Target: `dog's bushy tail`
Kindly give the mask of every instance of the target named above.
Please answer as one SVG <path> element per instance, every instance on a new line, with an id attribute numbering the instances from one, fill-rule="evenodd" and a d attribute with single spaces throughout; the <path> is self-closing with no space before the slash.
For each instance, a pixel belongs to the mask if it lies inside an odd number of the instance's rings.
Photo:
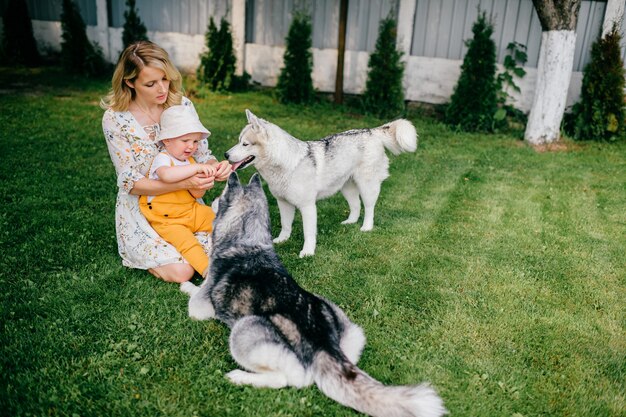
<path id="1" fill-rule="evenodd" d="M 426 384 L 407 386 L 386 386 L 372 378 L 345 358 L 339 359 L 326 352 L 319 352 L 313 364 L 316 384 L 323 393 L 337 402 L 374 417 L 438 417 L 447 413 L 442 401 L 433 388 Z"/>
<path id="2" fill-rule="evenodd" d="M 404 119 L 399 119 L 386 124 L 378 128 L 382 132 L 383 144 L 389 151 L 396 155 L 397 155 L 403 152 L 414 152 L 417 147 L 417 134 L 415 128 L 412 123 Z"/>

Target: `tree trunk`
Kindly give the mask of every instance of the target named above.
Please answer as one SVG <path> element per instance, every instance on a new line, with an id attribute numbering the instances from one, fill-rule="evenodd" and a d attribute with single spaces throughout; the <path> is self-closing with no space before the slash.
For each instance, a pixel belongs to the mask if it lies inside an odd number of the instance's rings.
<path id="1" fill-rule="evenodd" d="M 568 30 L 575 31 L 577 22 L 578 14 L 580 8 L 581 0 L 533 0 L 533 4 L 538 14 L 539 19 L 542 26 L 542 31 L 563 30 Z"/>
<path id="2" fill-rule="evenodd" d="M 338 40 L 338 54 L 336 78 L 335 89 L 335 103 L 339 104 L 343 103 L 343 87 L 345 44 L 346 26 L 347 22 L 348 0 L 341 0 L 340 5 Z"/>
<path id="3" fill-rule="evenodd" d="M 560 127 L 564 112 L 573 66 L 576 37 L 576 26 L 581 0 L 532 0 L 542 26 L 542 39 L 538 67 L 537 81 L 533 103 L 529 116 L 525 134 L 525 140 L 534 145 L 546 144 L 556 141 L 560 138 Z"/>

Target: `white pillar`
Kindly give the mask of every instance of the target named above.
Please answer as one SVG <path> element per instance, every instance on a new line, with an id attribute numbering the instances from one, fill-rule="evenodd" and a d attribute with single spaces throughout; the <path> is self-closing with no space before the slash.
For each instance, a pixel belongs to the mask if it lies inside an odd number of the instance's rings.
<path id="1" fill-rule="evenodd" d="M 602 37 L 605 37 L 612 29 L 614 22 L 617 22 L 617 26 L 619 31 L 621 28 L 621 24 L 624 16 L 625 0 L 608 0 L 605 12 L 604 20 L 603 24 Z"/>
<path id="2" fill-rule="evenodd" d="M 397 42 L 398 48 L 404 55 L 404 62 L 410 54 L 413 32 L 414 17 L 415 13 L 417 0 L 400 0 L 397 26 Z"/>
<path id="3" fill-rule="evenodd" d="M 107 0 L 96 0 L 97 26 L 97 41 L 99 45 L 102 49 L 104 57 L 110 61 L 115 62 L 116 60 L 112 59 L 111 55 L 109 39 L 109 34 L 107 4 Z"/>
<path id="4" fill-rule="evenodd" d="M 232 0 L 231 24 L 233 40 L 233 47 L 236 59 L 236 66 L 235 75 L 242 75 L 245 67 L 244 63 L 245 55 L 245 0 Z"/>
<path id="5" fill-rule="evenodd" d="M 537 79 L 532 107 L 529 115 L 525 132 L 525 140 L 534 145 L 551 143 L 560 139 L 560 126 L 563 116 L 573 67 L 576 37 L 576 31 L 560 30 L 542 32 L 542 37 L 537 72 Z"/>

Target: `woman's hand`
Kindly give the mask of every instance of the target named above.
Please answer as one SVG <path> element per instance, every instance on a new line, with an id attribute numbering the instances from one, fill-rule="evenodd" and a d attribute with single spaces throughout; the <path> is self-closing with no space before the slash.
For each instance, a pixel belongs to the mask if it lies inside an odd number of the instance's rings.
<path id="1" fill-rule="evenodd" d="M 229 161 L 224 160 L 213 166 L 216 168 L 215 177 L 216 181 L 222 181 L 226 180 L 232 171 L 230 163 L 227 162 Z"/>

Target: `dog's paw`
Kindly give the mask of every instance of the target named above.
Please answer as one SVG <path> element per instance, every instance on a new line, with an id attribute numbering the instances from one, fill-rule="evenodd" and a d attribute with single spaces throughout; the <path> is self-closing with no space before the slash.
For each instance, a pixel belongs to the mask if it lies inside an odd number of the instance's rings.
<path id="1" fill-rule="evenodd" d="M 273 240 L 274 243 L 280 243 L 284 242 L 288 240 L 290 236 L 289 235 L 283 236 L 284 235 L 280 235 L 274 239 Z"/>
<path id="2" fill-rule="evenodd" d="M 249 376 L 250 376 L 248 372 L 242 370 L 236 369 L 235 370 L 228 372 L 225 376 L 229 379 L 231 383 L 238 385 L 246 385 L 252 383 L 248 380 L 250 380 Z"/>
<path id="3" fill-rule="evenodd" d="M 308 250 L 304 249 L 300 251 L 299 256 L 301 258 L 312 256 L 314 255 L 314 250 Z"/>
<path id="4" fill-rule="evenodd" d="M 349 218 L 345 220 L 340 223 L 344 225 L 347 224 L 353 224 L 357 222 L 358 220 L 358 218 L 354 219 L 354 220 L 350 218 Z"/>
<path id="5" fill-rule="evenodd" d="M 360 229 L 360 230 L 365 232 L 370 231 L 373 229 L 373 225 L 368 225 L 364 224 Z"/>
<path id="6" fill-rule="evenodd" d="M 193 296 L 198 290 L 199 288 L 195 285 L 189 281 L 187 281 L 180 284 L 180 291 L 189 295 L 189 296 Z"/>
<path id="7" fill-rule="evenodd" d="M 214 308 L 212 304 L 209 300 L 193 298 L 189 301 L 188 312 L 189 317 L 195 320 L 207 320 L 215 317 L 215 312 Z"/>

